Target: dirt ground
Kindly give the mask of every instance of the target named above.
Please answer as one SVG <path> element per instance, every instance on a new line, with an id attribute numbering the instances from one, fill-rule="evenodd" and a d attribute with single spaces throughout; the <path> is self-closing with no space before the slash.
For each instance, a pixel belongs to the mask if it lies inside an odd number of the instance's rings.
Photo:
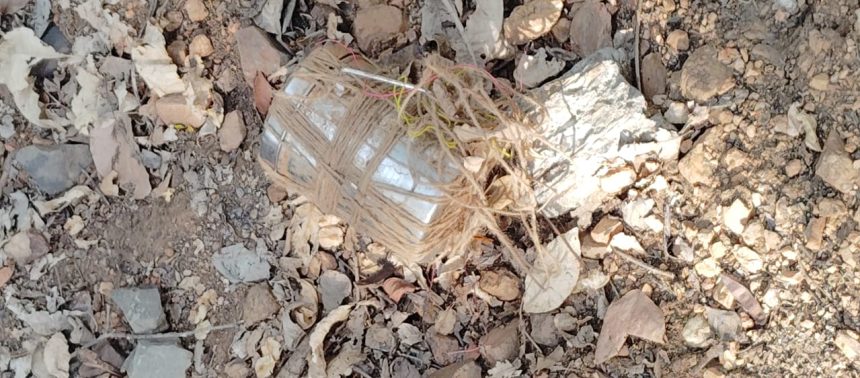
<path id="1" fill-rule="evenodd" d="M 860 307 L 856 255 L 860 240 L 857 184 L 860 153 L 860 6 L 857 0 L 715 2 L 682 0 L 600 2 L 610 13 L 612 34 L 639 29 L 639 45 L 622 68 L 629 83 L 655 80 L 654 60 L 666 70 L 660 93 L 646 93 L 649 116 L 683 137 L 680 157 L 636 176 L 636 184 L 600 206 L 579 236 L 583 240 L 608 215 L 624 220 L 622 232 L 636 238 L 644 251 L 632 262 L 614 253 L 583 259 L 583 277 L 606 277 L 597 290 L 579 288 L 552 312 L 532 315 L 521 310 L 521 289 L 525 281 L 494 238 L 480 235 L 463 264 L 435 263 L 416 272 L 397 266 L 398 289 L 358 273 L 359 265 L 380 249 L 367 238 L 350 234 L 318 252 L 306 267 L 297 262 L 289 244 L 307 209 L 299 195 L 273 188 L 257 162 L 264 117 L 258 111 L 257 89 L 245 81 L 236 32 L 260 22 L 254 20 L 267 1 L 202 1 L 207 17 L 192 23 L 186 1 L 95 1 L 142 37 L 148 19 L 162 27 L 166 46 L 205 34 L 213 45 L 200 70 L 222 102 L 222 115 L 237 110 L 248 131 L 238 148 L 225 153 L 217 135 L 199 136 L 196 130 L 179 130 L 177 140 L 157 146 L 145 143 L 165 124 L 141 109 L 129 112 L 137 145 L 169 158 L 148 173 L 153 188 L 168 182 L 169 191 L 135 200 L 125 188 L 116 196 L 103 195 L 102 177 L 90 168 L 76 182 L 96 191 L 95 197 L 41 216 L 32 226 L 48 244 L 43 252 L 26 263 L 4 261 L 12 277 L 0 279 L 0 377 L 19 377 L 8 361 L 32 355 L 48 338 L 10 309 L 10 298 L 31 311 L 80 311 L 85 336 L 76 335 L 81 325 L 63 329 L 66 350 L 74 354 L 65 376 L 125 376 L 103 348 L 93 357 L 83 358 L 82 345 L 107 332 L 132 332 L 109 294 L 120 287 L 158 287 L 170 332 L 194 330 L 204 319 L 214 326 L 246 323 L 210 333 L 188 375 L 212 377 L 306 376 L 311 328 L 340 304 L 354 304 L 350 317 L 332 327 L 322 347 L 330 376 L 416 376 L 571 377 L 860 376 Z M 331 13 L 343 18 L 336 31 L 352 34 L 357 9 L 389 4 L 402 11 L 408 24 L 398 38 L 366 50 L 381 65 L 396 65 L 406 57 L 445 48 L 419 44 L 422 0 L 313 1 L 299 0 L 289 26 L 280 43 L 272 41 L 287 62 L 333 33 L 325 28 Z M 13 209 L 21 195 L 29 205 L 50 198 L 10 163 L 17 150 L 33 144 L 89 143 L 87 134 L 38 128 L 18 113 L 9 91 L 0 91 L 0 118 L 9 115 L 15 134 L 2 139 L 3 176 L 0 180 L 0 247 L 17 232 Z M 637 288 L 659 307 L 666 325 L 662 344 L 631 336 L 614 358 L 598 365 L 594 353 L 610 304 Z M 213 255 L 235 243 L 257 252 L 271 265 L 270 278 L 258 284 L 231 284 L 214 268 Z M 710 46 L 716 54 L 710 58 L 728 71 L 732 87 L 700 102 L 682 78 L 688 59 Z M 83 1 L 51 1 L 52 19 L 71 44 L 93 34 L 93 26 L 72 10 Z M 43 102 L 72 104 L 60 70 L 54 77 L 34 80 Z M 574 42 L 552 32 L 516 48 L 519 54 L 543 48 L 574 52 Z M 0 18 L 0 31 L 32 25 L 37 1 Z M 514 58 L 488 62 L 487 71 L 513 82 Z M 650 200 L 643 217 L 659 223 L 659 228 L 643 227 L 623 209 Z M 118 337 L 106 344 L 124 358 L 136 343 Z M 514 225 L 507 230 L 522 254 L 533 246 Z M 585 2 L 564 1 L 561 17 L 570 21 Z M 568 230 L 580 220 L 563 217 L 540 222 Z M 80 370 L 95 360 L 105 367 L 97 374 Z M 507 0 L 503 9 L 507 18 L 522 1 Z M 194 352 L 195 338 L 182 337 L 179 346 Z M 568 70 L 580 57 L 558 53 Z M 111 54 L 129 60 L 130 53 L 107 49 L 97 60 Z M 79 232 L 69 232 L 74 216 L 85 223 Z M 279 89 L 284 77 L 274 73 L 268 83 Z M 139 82 L 141 105 L 151 96 Z M 334 222 L 340 236 L 350 225 Z M 676 123 L 678 106 L 687 113 Z M 726 276 L 743 288 L 728 287 Z M 476 2 L 465 1 L 466 15 Z"/>

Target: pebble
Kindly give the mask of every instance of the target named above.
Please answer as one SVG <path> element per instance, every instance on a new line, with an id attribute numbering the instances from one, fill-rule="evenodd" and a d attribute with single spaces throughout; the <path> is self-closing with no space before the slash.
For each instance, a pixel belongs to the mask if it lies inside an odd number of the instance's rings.
<path id="1" fill-rule="evenodd" d="M 521 45 L 532 41 L 550 32 L 556 24 L 560 17 L 564 4 L 562 0 L 534 0 L 515 7 L 504 23 L 503 28 L 505 37 L 509 43 L 516 45 Z"/>
<path id="2" fill-rule="evenodd" d="M 182 348 L 173 343 L 164 343 L 142 340 L 134 350 L 123 365 L 128 374 L 128 378 L 179 378 L 186 377 L 186 371 L 191 365 L 193 354 L 189 351 Z"/>
<path id="3" fill-rule="evenodd" d="M 520 279 L 510 271 L 503 269 L 495 271 L 486 271 L 481 274 L 479 285 L 482 290 L 503 301 L 513 301 L 520 297 Z"/>
<path id="4" fill-rule="evenodd" d="M 641 71 L 642 89 L 645 97 L 653 100 L 653 96 L 661 95 L 666 93 L 667 75 L 667 70 L 663 63 L 660 55 L 656 53 L 650 53 L 643 58 L 641 62 Z"/>
<path id="5" fill-rule="evenodd" d="M 719 338 L 724 341 L 736 341 L 739 339 L 741 331 L 741 321 L 740 317 L 736 312 L 707 308 L 706 310 L 707 320 L 710 327 Z"/>
<path id="6" fill-rule="evenodd" d="M 359 9 L 355 16 L 353 27 L 353 34 L 360 49 L 366 53 L 371 53 L 382 50 L 384 44 L 390 42 L 403 32 L 406 28 L 406 23 L 404 18 L 400 9 L 396 7 L 388 5 L 376 5 Z"/>
<path id="7" fill-rule="evenodd" d="M 748 155 L 744 152 L 736 148 L 731 148 L 733 149 L 728 150 L 724 156 L 723 160 L 728 170 L 732 171 L 739 168 L 748 167 L 750 163 L 749 160 Z"/>
<path id="8" fill-rule="evenodd" d="M 669 122 L 673 124 L 685 124 L 689 118 L 690 113 L 686 105 L 682 102 L 671 102 L 668 107 L 663 116 Z"/>
<path id="9" fill-rule="evenodd" d="M 608 244 L 614 235 L 622 231 L 623 227 L 621 220 L 613 216 L 604 216 L 593 228 L 590 233 L 591 238 L 596 242 L 600 244 Z"/>
<path id="10" fill-rule="evenodd" d="M 490 366 L 494 366 L 496 362 L 509 360 L 515 358 L 519 349 L 518 322 L 513 322 L 505 326 L 495 328 L 482 337 L 479 342 L 481 355 Z"/>
<path id="11" fill-rule="evenodd" d="M 808 223 L 805 231 L 806 243 L 807 248 L 813 251 L 817 251 L 822 248 L 824 232 L 826 224 L 826 219 L 821 217 L 813 217 Z"/>
<path id="12" fill-rule="evenodd" d="M 558 21 L 552 28 L 551 32 L 558 42 L 565 43 L 570 37 L 570 20 L 562 16 Z"/>
<path id="13" fill-rule="evenodd" d="M 680 30 L 674 30 L 667 35 L 666 39 L 666 43 L 672 48 L 677 51 L 686 51 L 689 47 L 689 37 L 686 31 Z"/>
<path id="14" fill-rule="evenodd" d="M 234 110 L 227 114 L 225 117 L 221 127 L 218 132 L 220 149 L 225 152 L 232 152 L 240 147 L 247 133 L 247 128 L 238 110 Z"/>
<path id="15" fill-rule="evenodd" d="M 186 42 L 182 40 L 177 39 L 170 43 L 167 47 L 167 52 L 171 59 L 174 64 L 181 67 L 185 65 L 185 60 L 187 57 L 187 52 L 188 46 Z"/>
<path id="16" fill-rule="evenodd" d="M 80 177 L 93 163 L 88 144 L 61 144 L 48 146 L 32 145 L 19 149 L 14 156 L 14 160 L 17 164 L 26 174 L 37 189 L 51 196 L 61 193 L 78 183 Z"/>
<path id="17" fill-rule="evenodd" d="M 718 303 L 724 308 L 729 310 L 733 308 L 735 299 L 731 292 L 724 284 L 719 284 L 714 288 L 713 295 L 714 300 Z"/>
<path id="18" fill-rule="evenodd" d="M 606 244 L 597 242 L 592 238 L 590 234 L 586 234 L 581 240 L 581 250 L 582 256 L 591 259 L 600 260 L 604 258 L 607 254 L 611 252 L 611 249 L 606 242 Z"/>
<path id="19" fill-rule="evenodd" d="M 205 20 L 209 14 L 202 0 L 185 0 L 185 9 L 187 13 L 190 20 L 194 22 L 197 22 Z"/>
<path id="20" fill-rule="evenodd" d="M 232 283 L 245 283 L 265 280 L 269 278 L 270 265 L 264 258 L 253 251 L 250 251 L 241 244 L 235 244 L 224 248 L 213 256 L 213 264 L 218 272 Z"/>
<path id="21" fill-rule="evenodd" d="M 262 72 L 263 75 L 268 76 L 272 74 L 288 61 L 287 57 L 275 44 L 264 31 L 254 26 L 249 26 L 238 30 L 234 35 L 240 59 L 243 74 L 248 85 L 253 87 L 257 72 Z"/>
<path id="22" fill-rule="evenodd" d="M 600 178 L 600 187 L 603 192 L 611 194 L 616 194 L 621 192 L 633 184 L 636 179 L 636 172 L 630 167 L 625 167 L 611 172 Z"/>
<path id="23" fill-rule="evenodd" d="M 816 164 L 815 172 L 816 176 L 820 177 L 824 182 L 843 193 L 852 194 L 854 185 L 860 180 L 860 172 L 854 168 L 853 163 L 850 156 L 844 147 L 844 142 L 837 131 L 833 130 L 829 134 L 819 158 Z"/>
<path id="24" fill-rule="evenodd" d="M 246 326 L 250 326 L 262 321 L 272 318 L 279 310 L 280 306 L 273 295 L 267 283 L 260 283 L 250 287 L 245 295 L 243 303 L 243 314 L 242 318 Z"/>
<path id="25" fill-rule="evenodd" d="M 570 36 L 573 52 L 584 58 L 605 47 L 612 47 L 611 28 L 611 15 L 603 4 L 594 0 L 588 0 L 575 13 L 571 21 Z"/>
<path id="26" fill-rule="evenodd" d="M 723 242 L 717 241 L 712 244 L 709 249 L 709 252 L 712 257 L 716 259 L 722 258 L 724 256 L 728 253 L 728 248 Z"/>
<path id="27" fill-rule="evenodd" d="M 860 358 L 860 341 L 859 341 L 856 333 L 852 331 L 841 330 L 838 331 L 834 340 L 834 343 L 845 356 L 847 358 L 853 361 Z"/>
<path id="28" fill-rule="evenodd" d="M 695 271 L 701 276 L 708 278 L 718 277 L 722 271 L 720 266 L 716 259 L 710 257 L 704 259 L 698 263 L 694 267 Z"/>
<path id="29" fill-rule="evenodd" d="M 759 271 L 763 268 L 763 261 L 758 253 L 751 249 L 747 247 L 740 247 L 735 249 L 733 253 L 735 258 L 740 265 L 742 269 L 750 273 L 755 273 Z"/>
<path id="30" fill-rule="evenodd" d="M 270 202 L 274 204 L 279 203 L 287 198 L 288 192 L 282 187 L 278 185 L 272 184 L 267 189 L 267 196 Z"/>
<path id="31" fill-rule="evenodd" d="M 827 91 L 829 87 L 829 80 L 830 80 L 828 75 L 824 73 L 819 73 L 811 78 L 809 83 L 809 87 L 814 90 L 821 91 Z"/>
<path id="32" fill-rule="evenodd" d="M 728 207 L 723 208 L 722 218 L 723 224 L 728 230 L 737 235 L 739 235 L 743 233 L 745 226 L 751 214 L 751 211 L 742 200 L 737 199 Z"/>
<path id="33" fill-rule="evenodd" d="M 695 315 L 689 319 L 685 324 L 682 332 L 682 336 L 686 344 L 691 347 L 698 348 L 706 347 L 713 336 L 713 333 L 706 319 L 701 315 Z"/>
<path id="34" fill-rule="evenodd" d="M 172 94 L 158 99 L 155 103 L 155 109 L 158 116 L 164 124 L 171 125 L 179 124 L 191 126 L 198 129 L 206 120 L 206 113 L 195 107 L 195 104 L 189 104 L 184 94 Z"/>
<path id="35" fill-rule="evenodd" d="M 801 173 L 803 169 L 803 163 L 800 159 L 795 159 L 790 161 L 786 164 L 785 171 L 786 174 L 789 178 L 794 177 Z"/>
<path id="36" fill-rule="evenodd" d="M 210 40 L 207 36 L 203 34 L 199 34 L 193 38 L 191 42 L 189 47 L 189 51 L 191 55 L 196 55 L 202 57 L 208 57 L 213 53 L 214 49 L 212 44 Z"/>
<path id="37" fill-rule="evenodd" d="M 139 334 L 145 334 L 163 331 L 168 327 L 159 292 L 157 288 L 122 288 L 114 289 L 111 294 L 111 298 L 119 307 L 133 332 Z"/>
<path id="38" fill-rule="evenodd" d="M 703 46 L 694 51 L 686 61 L 682 69 L 680 85 L 683 96 L 701 103 L 705 102 L 718 95 L 722 95 L 732 89 L 735 85 L 733 74 L 731 69 L 716 59 L 717 51 L 713 46 Z"/>
<path id="39" fill-rule="evenodd" d="M 686 156 L 679 161 L 678 166 L 679 172 L 685 179 L 689 183 L 693 185 L 697 184 L 701 184 L 705 186 L 711 186 L 714 181 L 714 175 L 716 163 L 707 157 L 704 148 L 704 143 L 698 143 L 688 152 Z"/>

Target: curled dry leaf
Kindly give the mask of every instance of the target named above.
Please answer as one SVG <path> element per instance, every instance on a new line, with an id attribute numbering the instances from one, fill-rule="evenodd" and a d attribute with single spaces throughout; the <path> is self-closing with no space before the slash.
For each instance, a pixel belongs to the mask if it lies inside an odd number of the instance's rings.
<path id="1" fill-rule="evenodd" d="M 476 63 L 480 65 L 484 61 L 502 57 L 508 52 L 507 44 L 502 36 L 504 4 L 503 0 L 484 0 L 477 3 L 477 7 L 474 13 L 469 18 L 465 27 L 465 38 L 467 41 L 469 52 L 463 52 L 457 51 L 458 60 L 462 60 L 461 54 L 470 55 L 475 56 Z"/>
<path id="2" fill-rule="evenodd" d="M 806 147 L 813 151 L 820 152 L 823 150 L 816 134 L 817 124 L 815 117 L 799 109 L 799 104 L 795 103 L 790 106 L 787 116 L 790 128 L 797 130 L 802 130 L 805 134 L 804 140 Z"/>
<path id="3" fill-rule="evenodd" d="M 0 85 L 5 85 L 22 115 L 31 123 L 40 127 L 51 128 L 59 128 L 68 123 L 66 120 L 60 121 L 42 118 L 42 111 L 39 101 L 39 96 L 34 90 L 29 75 L 31 68 L 44 59 L 57 59 L 65 56 L 57 52 L 51 47 L 46 45 L 34 34 L 33 30 L 25 27 L 19 27 L 5 33 L 0 41 Z"/>
<path id="4" fill-rule="evenodd" d="M 70 361 L 71 357 L 67 341 L 65 337 L 62 333 L 55 333 L 44 346 L 43 355 L 43 360 L 45 371 L 49 376 L 54 378 L 69 377 Z"/>
<path id="5" fill-rule="evenodd" d="M 559 307 L 570 294 L 576 285 L 579 277 L 581 264 L 580 257 L 580 244 L 578 236 L 578 229 L 574 228 L 550 242 L 545 248 L 544 253 L 538 255 L 525 279 L 525 288 L 523 296 L 523 311 L 530 313 L 541 313 L 551 311 Z"/>
<path id="6" fill-rule="evenodd" d="M 333 310 L 324 318 L 318 323 L 309 336 L 309 341 L 311 352 L 307 358 L 309 368 L 308 373 L 310 377 L 321 377 L 326 376 L 326 364 L 324 343 L 329 332 L 334 325 L 340 322 L 347 320 L 353 308 L 357 304 L 343 305 Z M 364 304 L 360 302 L 358 305 Z"/>
<path id="7" fill-rule="evenodd" d="M 627 293 L 619 299 L 609 305 L 598 339 L 595 351 L 595 363 L 600 364 L 616 356 L 624 344 L 628 336 L 634 336 L 657 343 L 663 343 L 665 332 L 665 319 L 662 311 L 649 297 L 637 289 Z"/>
<path id="8" fill-rule="evenodd" d="M 534 0 L 516 7 L 504 23 L 504 32 L 505 36 L 510 43 L 517 45 L 521 45 L 536 39 L 550 32 L 560 17 L 563 6 L 563 0 Z"/>
<path id="9" fill-rule="evenodd" d="M 78 185 L 70 189 L 60 196 L 52 200 L 46 201 L 34 201 L 33 204 L 39 214 L 43 216 L 63 209 L 72 204 L 73 204 L 86 197 L 89 201 L 93 201 L 98 196 L 95 192 L 87 187 L 82 185 Z"/>
<path id="10" fill-rule="evenodd" d="M 741 308 L 749 314 L 755 321 L 757 323 L 761 324 L 766 318 L 760 304 L 749 289 L 728 275 L 722 273 L 721 277 L 721 281 L 723 284 L 730 292 L 734 298 L 740 304 Z"/>
<path id="11" fill-rule="evenodd" d="M 396 303 L 400 301 L 405 294 L 414 292 L 416 291 L 416 287 L 410 283 L 400 278 L 394 277 L 390 277 L 383 282 L 382 286 L 387 295 Z"/>
<path id="12" fill-rule="evenodd" d="M 135 69 L 147 85 L 159 98 L 171 94 L 184 92 L 187 86 L 178 75 L 177 68 L 173 63 L 165 47 L 165 40 L 160 30 L 157 26 L 150 24 L 146 26 L 142 44 L 134 48 L 131 55 L 135 65 Z"/>
<path id="13" fill-rule="evenodd" d="M 317 291 L 312 283 L 304 279 L 299 281 L 301 286 L 300 294 L 301 302 L 297 307 L 292 310 L 293 316 L 297 323 L 303 330 L 307 330 L 316 323 L 319 305 L 319 297 Z"/>

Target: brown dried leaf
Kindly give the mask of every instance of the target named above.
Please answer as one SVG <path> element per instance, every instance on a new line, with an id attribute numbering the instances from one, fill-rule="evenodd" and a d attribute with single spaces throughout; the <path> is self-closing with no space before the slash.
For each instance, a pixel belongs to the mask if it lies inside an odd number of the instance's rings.
<path id="1" fill-rule="evenodd" d="M 595 351 L 595 363 L 600 364 L 616 356 L 624 344 L 628 336 L 634 336 L 657 343 L 663 343 L 665 332 L 665 319 L 662 311 L 649 297 L 637 289 L 629 292 L 611 304 L 607 309 L 602 328 L 600 332 Z"/>
<path id="2" fill-rule="evenodd" d="M 410 283 L 400 278 L 392 277 L 385 280 L 382 285 L 384 290 L 389 297 L 395 302 L 399 302 L 405 294 L 415 292 L 417 288 Z"/>
<path id="3" fill-rule="evenodd" d="M 10 280 L 14 273 L 14 271 L 12 267 L 7 266 L 7 267 L 0 268 L 0 288 L 2 288 Z"/>
<path id="4" fill-rule="evenodd" d="M 273 96 L 273 91 L 271 86 L 264 75 L 260 72 L 258 72 L 254 82 L 254 100 L 257 111 L 264 117 L 267 115 Z"/>
<path id="5" fill-rule="evenodd" d="M 731 277 L 725 274 L 721 274 L 721 280 L 723 284 L 731 293 L 735 300 L 737 300 L 743 310 L 747 312 L 757 323 L 761 323 L 766 319 L 762 308 L 758 300 L 754 296 L 749 289 Z"/>

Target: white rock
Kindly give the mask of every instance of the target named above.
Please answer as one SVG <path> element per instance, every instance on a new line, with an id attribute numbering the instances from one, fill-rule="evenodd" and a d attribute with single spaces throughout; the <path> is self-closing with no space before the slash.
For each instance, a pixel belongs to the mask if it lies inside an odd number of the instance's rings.
<path id="1" fill-rule="evenodd" d="M 744 270 L 750 273 L 755 273 L 759 271 L 763 268 L 763 261 L 758 253 L 751 249 L 747 247 L 741 247 L 734 250 L 734 255 L 736 259 L 741 266 Z"/>
<path id="2" fill-rule="evenodd" d="M 547 79 L 560 73 L 564 68 L 565 62 L 555 58 L 549 59 L 545 48 L 539 48 L 534 55 L 523 54 L 518 61 L 517 66 L 514 71 L 513 76 L 517 83 L 527 88 L 535 88 Z"/>
<path id="3" fill-rule="evenodd" d="M 685 124 L 689 118 L 690 113 L 686 105 L 682 102 L 671 102 L 664 114 L 664 118 L 669 122 L 673 124 Z"/>
<path id="4" fill-rule="evenodd" d="M 680 141 L 675 133 L 659 128 L 643 114 L 647 104 L 641 93 L 627 83 L 616 61 L 625 61 L 618 50 L 603 49 L 576 64 L 572 69 L 561 78 L 550 82 L 532 92 L 532 96 L 545 107 L 547 117 L 540 125 L 541 134 L 556 148 L 538 144 L 534 149 L 535 158 L 530 169 L 533 177 L 543 177 L 545 182 L 536 188 L 536 198 L 542 204 L 546 204 L 542 213 L 550 217 L 566 214 L 574 208 L 573 216 L 583 216 L 591 213 L 611 195 L 601 191 L 599 181 L 592 177 L 606 162 L 621 159 L 630 163 L 638 156 L 653 154 L 664 160 L 676 158 Z M 557 151 L 577 151 L 566 157 Z"/>
<path id="5" fill-rule="evenodd" d="M 842 330 L 837 332 L 837 334 L 834 343 L 849 360 L 857 360 L 860 355 L 860 340 L 858 342 L 856 332 Z"/>
<path id="6" fill-rule="evenodd" d="M 636 173 L 631 167 L 625 167 L 611 172 L 600 178 L 600 182 L 601 190 L 610 194 L 616 194 L 621 192 L 635 182 L 636 178 Z"/>
<path id="7" fill-rule="evenodd" d="M 682 331 L 682 335 L 686 344 L 695 348 L 701 348 L 707 346 L 709 340 L 712 338 L 713 334 L 707 321 L 702 315 L 695 315 L 687 321 Z"/>
<path id="8" fill-rule="evenodd" d="M 737 235 L 739 235 L 743 233 L 746 223 L 751 214 L 751 210 L 740 199 L 736 199 L 730 206 L 726 208 L 724 206 L 722 216 L 723 224 L 727 229 Z"/>
<path id="9" fill-rule="evenodd" d="M 655 206 L 655 200 L 648 198 L 642 198 L 626 202 L 621 208 L 622 215 L 625 223 L 634 229 L 640 231 L 645 230 L 650 228 L 646 219 L 646 218 Z"/>
<path id="10" fill-rule="evenodd" d="M 718 276 L 721 272 L 721 268 L 719 264 L 716 259 L 712 258 L 707 258 L 697 263 L 694 267 L 695 271 L 700 275 L 707 278 L 712 278 Z"/>
<path id="11" fill-rule="evenodd" d="M 637 254 L 645 254 L 645 250 L 634 236 L 631 236 L 623 233 L 619 233 L 612 237 L 610 244 L 611 247 L 625 252 L 631 252 Z"/>

